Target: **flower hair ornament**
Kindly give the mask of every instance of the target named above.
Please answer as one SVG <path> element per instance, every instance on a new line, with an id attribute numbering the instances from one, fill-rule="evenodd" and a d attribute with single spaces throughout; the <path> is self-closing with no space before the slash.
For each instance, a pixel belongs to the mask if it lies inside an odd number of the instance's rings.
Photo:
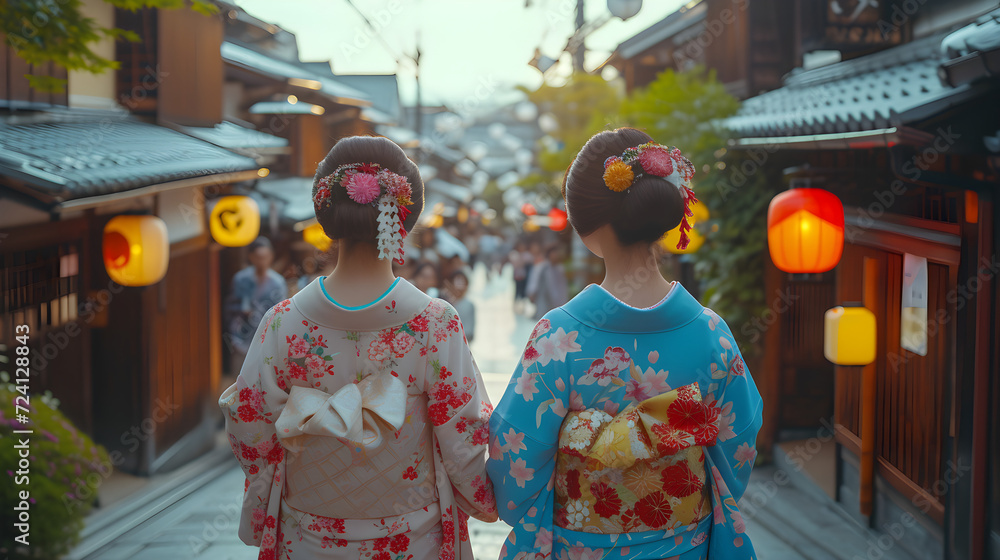
<path id="1" fill-rule="evenodd" d="M 692 229 L 687 217 L 693 217 L 692 204 L 699 201 L 690 186 L 694 173 L 694 165 L 683 156 L 678 148 L 665 146 L 652 142 L 626 149 L 621 156 L 611 156 L 605 160 L 603 178 L 606 186 L 612 191 L 623 192 L 630 188 L 636 179 L 646 174 L 662 178 L 670 182 L 678 188 L 684 202 L 684 212 L 680 226 L 680 237 L 677 247 L 684 250 L 690 242 L 688 232 Z"/>
<path id="2" fill-rule="evenodd" d="M 371 205 L 379 210 L 377 244 L 380 260 L 392 258 L 395 263 L 402 265 L 404 256 L 403 241 L 408 233 L 402 225 L 411 212 L 406 206 L 412 205 L 412 188 L 407 178 L 386 169 L 375 163 L 350 163 L 338 167 L 333 173 L 322 178 L 314 185 L 312 197 L 317 215 L 322 208 L 333 206 L 332 189 L 338 187 L 345 189 L 348 196 L 353 202 L 364 205 Z"/>

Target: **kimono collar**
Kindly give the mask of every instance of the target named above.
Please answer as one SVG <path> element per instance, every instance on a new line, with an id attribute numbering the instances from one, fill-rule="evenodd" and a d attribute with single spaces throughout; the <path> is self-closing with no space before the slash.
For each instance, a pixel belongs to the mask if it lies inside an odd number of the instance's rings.
<path id="1" fill-rule="evenodd" d="M 629 306 L 623 303 L 597 284 L 591 284 L 561 308 L 570 315 L 580 322 L 600 331 L 635 333 L 659 332 L 672 330 L 685 326 L 701 315 L 705 309 L 678 281 L 663 302 L 653 308 L 641 309 Z"/>
<path id="2" fill-rule="evenodd" d="M 291 298 L 293 305 L 311 322 L 338 330 L 351 331 L 376 331 L 403 324 L 420 314 L 430 302 L 431 298 L 403 278 L 397 278 L 390 289 L 379 298 L 367 305 L 355 307 L 346 307 L 334 302 L 326 293 L 322 283 L 323 277 L 318 277 Z M 329 294 L 335 298 L 337 294 Z"/>

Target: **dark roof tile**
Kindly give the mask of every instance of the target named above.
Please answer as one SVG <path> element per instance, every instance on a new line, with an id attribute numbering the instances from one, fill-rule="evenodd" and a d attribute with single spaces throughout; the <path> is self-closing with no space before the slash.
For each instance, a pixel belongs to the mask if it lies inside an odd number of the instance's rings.
<path id="1" fill-rule="evenodd" d="M 9 178 L 30 195 L 50 203 L 121 191 L 174 180 L 231 172 L 256 169 L 254 160 L 166 128 L 116 116 L 96 117 L 45 122 L 0 121 L 0 184 Z"/>

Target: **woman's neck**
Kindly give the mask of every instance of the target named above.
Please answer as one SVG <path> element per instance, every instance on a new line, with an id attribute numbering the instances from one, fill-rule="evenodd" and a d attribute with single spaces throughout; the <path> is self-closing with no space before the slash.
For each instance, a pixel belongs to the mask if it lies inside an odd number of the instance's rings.
<path id="1" fill-rule="evenodd" d="M 639 245 L 634 247 L 624 247 L 604 251 L 604 257 L 606 272 L 602 287 L 622 302 L 633 307 L 644 308 L 652 306 L 663 300 L 674 285 L 665 279 L 659 269 L 658 262 L 650 246 Z"/>
<path id="2" fill-rule="evenodd" d="M 391 287 L 396 278 L 392 270 L 392 261 L 378 259 L 377 250 L 372 244 L 341 242 L 336 267 L 332 273 L 323 280 L 328 292 L 341 304 L 347 306 L 356 306 L 368 304 Z"/>

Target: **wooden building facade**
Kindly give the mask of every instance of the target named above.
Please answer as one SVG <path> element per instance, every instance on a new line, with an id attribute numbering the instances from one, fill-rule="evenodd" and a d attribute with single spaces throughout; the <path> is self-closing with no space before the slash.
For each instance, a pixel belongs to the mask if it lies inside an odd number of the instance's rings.
<path id="1" fill-rule="evenodd" d="M 222 352 L 219 246 L 207 231 L 206 192 L 222 193 L 258 178 L 258 164 L 252 159 L 174 130 L 180 124 L 212 128 L 221 121 L 222 79 L 220 49 L 223 25 L 222 18 L 180 10 L 145 19 L 138 31 L 143 40 L 126 48 L 108 40 L 95 45 L 99 53 L 122 62 L 121 70 L 93 76 L 49 69 L 50 75 L 69 78 L 66 92 L 41 96 L 26 89 L 18 56 L 6 49 L 0 80 L 0 146 L 8 156 L 0 167 L 0 342 L 10 347 L 15 325 L 27 324 L 31 330 L 32 392 L 52 391 L 65 415 L 113 453 L 115 469 L 146 475 L 176 467 L 214 445 Z M 151 286 L 125 287 L 109 278 L 102 253 L 105 223 L 119 215 L 157 216 L 167 225 L 169 260 L 165 277 Z M 120 13 L 103 1 L 89 0 L 82 5 L 86 14 L 104 25 L 131 28 L 137 15 Z M 199 31 L 197 41 L 181 40 L 194 25 Z M 192 93 L 216 103 L 191 99 Z"/>
<path id="2" fill-rule="evenodd" d="M 605 64 L 616 66 L 629 91 L 646 85 L 665 69 L 683 70 L 697 64 L 710 68 L 733 95 L 745 100 L 738 114 L 725 123 L 735 136 L 729 151 L 743 152 L 755 172 L 783 179 L 787 187 L 814 187 L 833 192 L 845 205 L 846 243 L 838 267 L 823 274 L 788 275 L 769 263 L 764 287 L 773 316 L 763 337 L 765 351 L 754 375 L 765 401 L 764 425 L 757 443 L 767 454 L 774 443 L 792 438 L 835 442 L 835 451 L 783 462 L 783 468 L 810 471 L 810 463 L 831 460 L 829 490 L 842 507 L 864 524 L 884 532 L 894 548 L 913 558 L 1000 558 L 1000 414 L 1000 318 L 998 314 L 996 188 L 1000 178 L 1000 113 L 997 109 L 1000 21 L 995 2 L 968 0 L 862 2 L 787 0 L 705 0 L 692 3 L 621 44 Z M 869 308 L 876 316 L 877 361 L 866 367 L 836 367 L 824 357 L 824 313 L 834 306 L 855 303 Z M 919 354 L 901 340 L 910 323 L 904 317 L 902 294 L 910 263 L 926 263 L 926 346 Z"/>
<path id="3" fill-rule="evenodd" d="M 864 20 L 844 35 L 828 15 L 820 33 L 801 38 L 805 48 L 845 49 L 843 62 L 787 75 L 779 89 L 748 99 L 727 125 L 739 136 L 731 147 L 763 158 L 762 168 L 783 175 L 789 188 L 813 186 L 836 194 L 845 207 L 845 246 L 839 264 L 830 272 L 805 276 L 769 271 L 766 293 L 788 293 L 791 304 L 767 333 L 766 359 L 770 364 L 761 383 L 768 407 L 763 440 L 779 439 L 791 429 L 811 429 L 815 440 L 830 419 L 836 444 L 834 498 L 861 522 L 885 533 L 892 546 L 918 559 L 1000 557 L 1000 521 L 994 504 L 1000 470 L 996 457 L 1000 317 L 998 313 L 996 191 L 1000 150 L 992 140 L 1000 129 L 1000 113 L 995 102 L 1000 86 L 995 38 L 1000 32 L 1000 12 L 980 2 L 927 3 L 928 11 L 899 22 L 896 34 L 879 38 L 867 32 L 879 19 Z M 834 366 L 823 358 L 825 310 L 854 302 L 870 309 L 876 318 L 876 362 L 866 366 Z M 921 348 L 908 341 L 914 324 L 905 311 L 904 292 L 926 270 L 926 334 Z M 889 3 L 879 17 L 891 18 L 896 5 Z M 843 44 L 851 39 L 858 43 L 853 51 Z"/>

